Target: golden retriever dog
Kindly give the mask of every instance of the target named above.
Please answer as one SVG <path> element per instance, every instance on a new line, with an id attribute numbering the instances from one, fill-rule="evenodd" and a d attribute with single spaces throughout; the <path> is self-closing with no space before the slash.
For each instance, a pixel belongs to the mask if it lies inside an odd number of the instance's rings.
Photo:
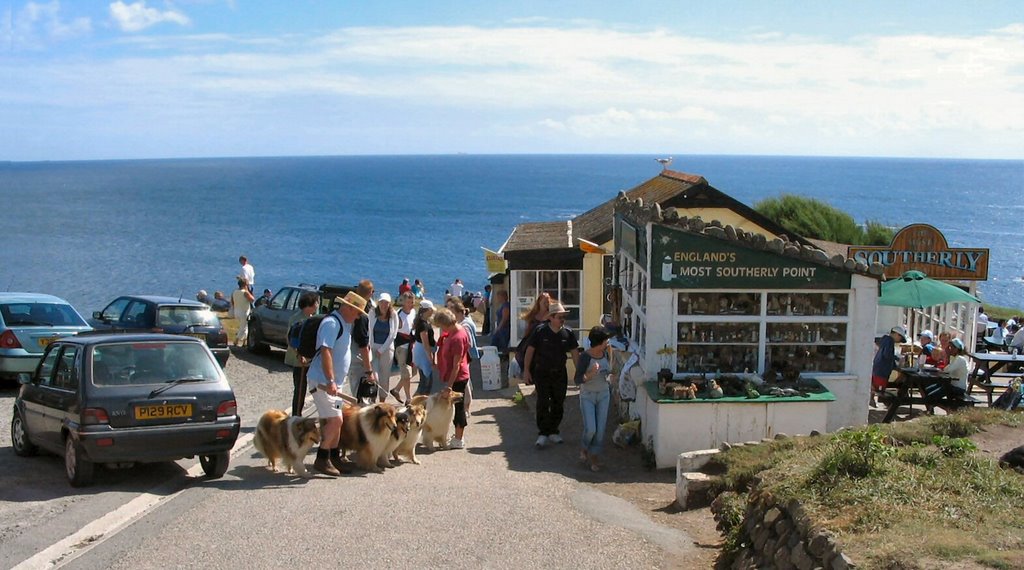
<path id="1" fill-rule="evenodd" d="M 454 417 L 454 404 L 464 398 L 462 393 L 453 391 L 448 387 L 426 398 L 426 417 L 424 423 L 422 436 L 423 442 L 428 450 L 432 451 L 434 443 L 438 443 L 442 449 L 448 449 L 448 436 Z"/>
<path id="2" fill-rule="evenodd" d="M 344 450 L 354 451 L 356 465 L 367 471 L 382 473 L 384 468 L 378 465 L 378 460 L 398 429 L 395 407 L 391 404 L 380 403 L 361 407 L 346 404 L 343 410 L 343 423 L 340 445 Z"/>
<path id="3" fill-rule="evenodd" d="M 267 458 L 269 468 L 273 471 L 277 471 L 277 460 L 281 459 L 286 468 L 286 472 L 294 472 L 301 477 L 309 477 L 303 461 L 312 446 L 320 442 L 320 431 L 316 419 L 291 416 L 280 410 L 269 410 L 261 416 L 257 426 L 254 441 L 254 448 Z"/>
<path id="4" fill-rule="evenodd" d="M 410 462 L 414 464 L 420 464 L 420 461 L 416 458 L 415 449 L 420 437 L 426 417 L 426 411 L 425 404 L 426 396 L 418 396 L 412 399 L 415 402 L 417 397 L 424 399 L 419 403 L 412 403 L 405 409 L 408 419 L 407 433 L 402 440 L 393 451 L 392 460 L 396 461 L 401 460 Z"/>

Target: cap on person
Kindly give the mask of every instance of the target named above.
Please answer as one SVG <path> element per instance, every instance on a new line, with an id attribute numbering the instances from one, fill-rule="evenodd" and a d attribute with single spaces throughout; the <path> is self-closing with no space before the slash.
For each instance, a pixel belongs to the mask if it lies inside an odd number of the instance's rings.
<path id="1" fill-rule="evenodd" d="M 932 331 L 926 329 L 920 332 L 918 337 L 922 338 L 927 337 L 929 341 L 933 340 L 934 337 Z"/>
<path id="2" fill-rule="evenodd" d="M 392 298 L 390 294 L 386 292 L 384 292 L 379 295 L 377 303 L 386 302 L 390 303 L 392 302 Z"/>
<path id="3" fill-rule="evenodd" d="M 959 351 L 957 352 L 962 352 L 965 350 L 965 346 L 963 342 L 958 338 L 953 338 L 949 343 Z"/>
<path id="4" fill-rule="evenodd" d="M 202 289 L 198 291 L 198 295 L 204 297 L 208 296 L 208 294 L 206 290 L 202 290 Z"/>
<path id="5" fill-rule="evenodd" d="M 549 315 L 560 314 L 568 313 L 569 311 L 559 302 L 555 301 L 551 303 L 548 311 Z"/>
<path id="6" fill-rule="evenodd" d="M 419 304 L 420 309 L 428 309 L 433 310 L 434 308 L 434 304 L 429 300 L 423 299 L 425 300 L 421 300 L 420 305 Z"/>
<path id="7" fill-rule="evenodd" d="M 334 301 L 335 305 L 339 305 L 344 304 L 356 309 L 365 314 L 366 310 L 367 300 L 354 291 L 350 291 L 343 297 L 335 297 Z"/>
<path id="8" fill-rule="evenodd" d="M 890 333 L 896 333 L 901 336 L 902 342 L 906 342 L 907 338 L 907 331 L 905 326 L 901 325 L 897 325 L 891 329 Z"/>

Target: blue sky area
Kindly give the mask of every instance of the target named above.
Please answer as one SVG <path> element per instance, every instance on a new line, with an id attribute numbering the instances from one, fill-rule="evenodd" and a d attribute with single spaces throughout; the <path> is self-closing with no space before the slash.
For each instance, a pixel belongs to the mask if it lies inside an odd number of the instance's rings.
<path id="1" fill-rule="evenodd" d="M 593 153 L 724 154 L 1024 158 L 1024 2 L 639 2 L 465 1 L 370 2 L 202 0 L 0 2 L 0 161 L 213 156 L 480 153 Z"/>

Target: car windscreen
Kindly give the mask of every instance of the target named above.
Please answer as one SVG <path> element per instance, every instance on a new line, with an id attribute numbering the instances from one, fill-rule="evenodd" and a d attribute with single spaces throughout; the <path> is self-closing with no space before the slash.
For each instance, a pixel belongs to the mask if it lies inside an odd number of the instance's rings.
<path id="1" fill-rule="evenodd" d="M 10 303 L 0 304 L 0 315 L 7 327 L 23 326 L 87 326 L 87 324 L 69 304 L 42 302 L 12 302 Z"/>
<path id="2" fill-rule="evenodd" d="M 99 386 L 159 384 L 183 379 L 217 381 L 220 377 L 219 368 L 202 344 L 193 342 L 177 342 L 145 341 L 104 344 L 93 347 L 92 356 L 92 383 Z"/>
<path id="3" fill-rule="evenodd" d="M 184 327 L 188 326 L 199 327 L 220 327 L 220 322 L 217 316 L 211 311 L 204 307 L 180 306 L 162 306 L 158 308 L 156 325 L 159 327 Z"/>

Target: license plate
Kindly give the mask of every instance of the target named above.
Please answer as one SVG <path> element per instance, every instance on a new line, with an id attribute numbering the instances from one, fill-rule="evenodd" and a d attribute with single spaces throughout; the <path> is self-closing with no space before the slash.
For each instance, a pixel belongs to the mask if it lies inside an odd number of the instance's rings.
<path id="1" fill-rule="evenodd" d="M 47 346 L 61 337 L 52 337 L 42 338 L 38 339 L 38 344 L 43 348 L 47 347 Z"/>
<path id="2" fill-rule="evenodd" d="M 135 419 L 140 420 L 168 419 L 181 418 L 187 418 L 192 416 L 192 404 L 163 404 L 161 405 L 151 405 L 137 406 L 135 409 Z"/>
<path id="3" fill-rule="evenodd" d="M 206 341 L 206 334 L 204 333 L 187 333 L 187 337 L 188 336 L 202 340 Z"/>

